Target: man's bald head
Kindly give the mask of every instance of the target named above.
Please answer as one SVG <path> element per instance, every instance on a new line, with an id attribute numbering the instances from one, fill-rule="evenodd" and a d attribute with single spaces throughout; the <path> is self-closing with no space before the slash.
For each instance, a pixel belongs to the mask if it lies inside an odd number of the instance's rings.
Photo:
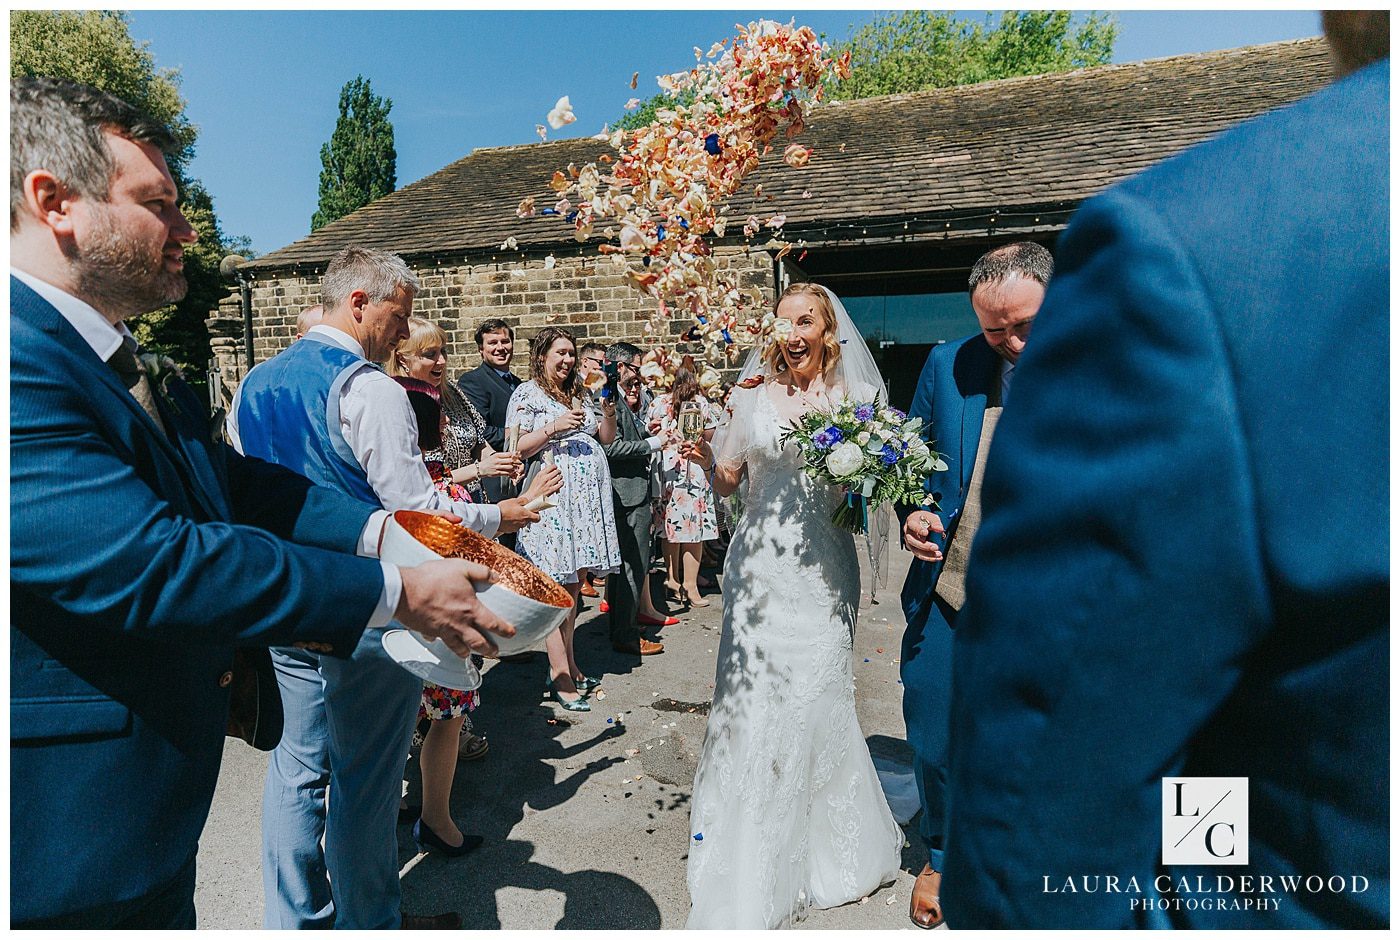
<path id="1" fill-rule="evenodd" d="M 297 319 L 297 326 L 296 339 L 300 339 L 313 327 L 321 323 L 325 313 L 323 304 L 317 304 L 302 310 Z"/>

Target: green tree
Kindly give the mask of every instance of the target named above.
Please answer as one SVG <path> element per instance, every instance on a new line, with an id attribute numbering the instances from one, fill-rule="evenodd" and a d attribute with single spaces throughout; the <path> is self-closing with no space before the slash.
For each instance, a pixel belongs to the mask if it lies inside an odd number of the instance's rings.
<path id="1" fill-rule="evenodd" d="M 997 19 L 989 12 L 983 24 L 962 20 L 949 12 L 907 10 L 883 14 L 852 32 L 851 38 L 837 46 L 834 53 L 851 52 L 852 78 L 834 83 L 829 90 L 831 99 L 853 99 L 947 87 L 1012 77 L 1062 71 L 1104 64 L 1110 60 L 1118 26 L 1110 15 L 1092 13 L 1080 18 L 1067 11 L 1006 11 Z"/>
<path id="2" fill-rule="evenodd" d="M 141 344 L 173 358 L 195 385 L 204 385 L 210 356 L 209 339 L 204 322 L 228 290 L 218 271 L 219 260 L 229 252 L 252 256 L 247 238 L 226 236 L 219 224 L 211 195 L 199 181 L 188 176 L 187 168 L 193 156 L 198 130 L 185 114 L 185 101 L 180 92 L 178 70 L 157 69 L 147 43 L 132 40 L 126 14 L 110 11 L 11 11 L 11 76 L 51 76 L 87 83 L 120 97 L 169 125 L 183 148 L 168 160 L 181 195 L 181 208 L 199 235 L 199 242 L 185 251 L 185 272 L 190 290 L 181 302 L 144 315 L 130 324 Z"/>
<path id="3" fill-rule="evenodd" d="M 625 130 L 633 130 L 651 124 L 656 118 L 656 112 L 660 109 L 673 108 L 679 105 L 688 106 L 694 102 L 695 94 L 692 89 L 685 89 L 675 95 L 662 91 L 643 102 L 634 110 L 627 112 L 611 126 Z"/>
<path id="4" fill-rule="evenodd" d="M 342 88 L 339 103 L 339 117 L 330 140 L 321 147 L 321 169 L 318 206 L 311 220 L 311 230 L 316 230 L 393 191 L 396 184 L 396 157 L 393 128 L 388 117 L 393 102 L 374 95 L 368 80 L 358 76 Z"/>

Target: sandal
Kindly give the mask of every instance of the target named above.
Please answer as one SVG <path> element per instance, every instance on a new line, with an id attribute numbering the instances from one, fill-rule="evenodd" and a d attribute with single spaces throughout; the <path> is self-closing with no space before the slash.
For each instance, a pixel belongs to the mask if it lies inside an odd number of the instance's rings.
<path id="1" fill-rule="evenodd" d="M 484 736 L 473 734 L 460 737 L 457 757 L 458 761 L 470 761 L 480 759 L 489 751 L 489 743 Z"/>

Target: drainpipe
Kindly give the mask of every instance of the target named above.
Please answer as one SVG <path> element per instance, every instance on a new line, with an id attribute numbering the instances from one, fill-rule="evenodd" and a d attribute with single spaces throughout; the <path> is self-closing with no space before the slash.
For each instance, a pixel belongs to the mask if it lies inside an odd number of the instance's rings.
<path id="1" fill-rule="evenodd" d="M 221 260 L 220 271 L 227 278 L 235 278 L 239 285 L 244 332 L 245 362 L 244 376 L 254 365 L 253 329 L 251 295 L 251 278 L 238 267 L 249 260 L 240 255 L 232 254 Z"/>

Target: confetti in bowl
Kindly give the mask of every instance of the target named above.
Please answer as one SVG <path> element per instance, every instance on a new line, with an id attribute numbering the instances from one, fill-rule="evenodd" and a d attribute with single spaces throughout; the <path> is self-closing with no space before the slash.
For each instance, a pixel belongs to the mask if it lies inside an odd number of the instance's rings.
<path id="1" fill-rule="evenodd" d="M 495 583 L 476 582 L 474 586 L 482 603 L 517 629 L 512 638 L 493 636 L 501 655 L 512 655 L 536 648 L 562 621 L 574 604 L 568 591 L 528 561 L 480 534 L 429 513 L 400 510 L 386 524 L 380 559 L 409 568 L 439 558 L 462 558 L 489 566 L 499 578 Z M 433 665 L 456 671 L 464 661 L 438 640 L 430 640 L 410 630 L 385 633 L 409 633 L 436 659 Z M 415 673 L 430 667 L 420 664 L 414 666 L 399 662 Z M 426 676 L 441 685 L 454 686 Z"/>

